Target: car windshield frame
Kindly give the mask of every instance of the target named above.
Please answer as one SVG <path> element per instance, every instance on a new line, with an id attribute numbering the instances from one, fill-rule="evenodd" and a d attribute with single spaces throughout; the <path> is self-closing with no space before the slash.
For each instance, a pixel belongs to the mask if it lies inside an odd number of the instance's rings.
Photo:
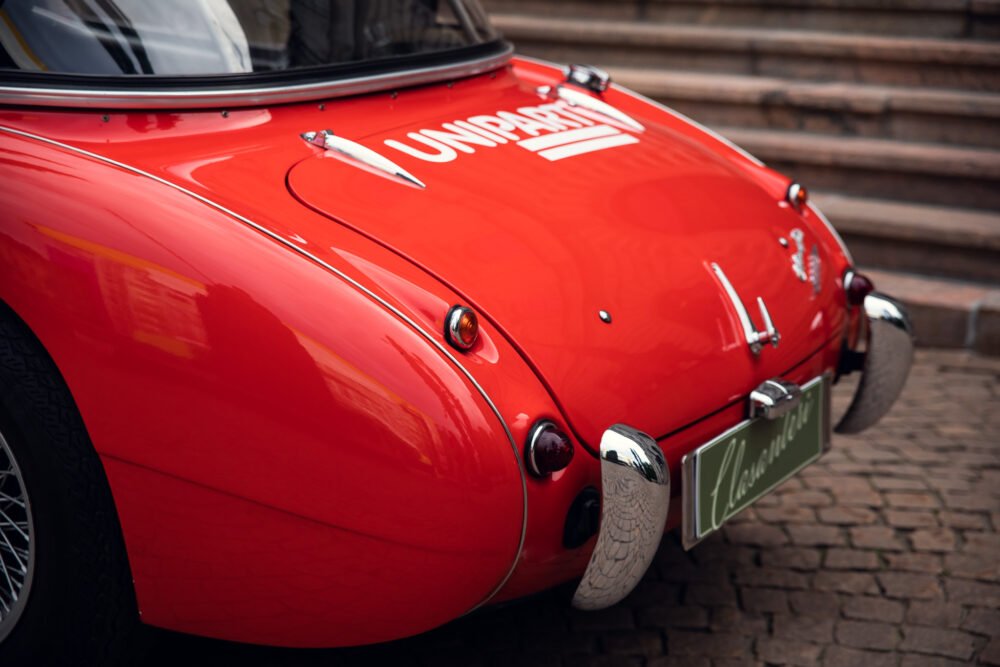
<path id="1" fill-rule="evenodd" d="M 104 108 L 109 109 L 194 108 L 254 106 L 263 104 L 290 103 L 361 94 L 456 79 L 497 69 L 507 64 L 513 55 L 513 47 L 487 23 L 480 23 L 485 39 L 476 43 L 409 54 L 274 70 L 227 74 L 168 75 L 146 74 L 109 75 L 34 71 L 0 68 L 0 104 Z M 476 6 L 477 21 L 487 21 L 485 13 Z M 464 7 L 462 0 L 453 3 Z"/>

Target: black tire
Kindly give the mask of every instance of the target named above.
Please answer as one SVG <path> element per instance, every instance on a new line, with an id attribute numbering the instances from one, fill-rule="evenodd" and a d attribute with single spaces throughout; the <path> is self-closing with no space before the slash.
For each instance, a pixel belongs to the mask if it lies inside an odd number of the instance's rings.
<path id="1" fill-rule="evenodd" d="M 17 464 L 30 505 L 34 570 L 22 612 L 0 645 L 0 665 L 103 665 L 128 664 L 140 645 L 138 614 L 122 536 L 107 479 L 70 393 L 55 364 L 25 324 L 4 303 L 0 301 L 0 431 Z"/>

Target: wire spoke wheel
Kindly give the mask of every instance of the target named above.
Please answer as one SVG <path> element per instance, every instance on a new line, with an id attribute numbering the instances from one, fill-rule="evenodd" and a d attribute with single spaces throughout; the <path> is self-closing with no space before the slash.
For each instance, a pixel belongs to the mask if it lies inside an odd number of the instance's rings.
<path id="1" fill-rule="evenodd" d="M 2 433 L 0 433 L 0 642 L 4 639 L 14 627 L 26 604 L 34 569 L 34 558 L 33 525 L 30 505 L 22 476 L 12 451 Z"/>

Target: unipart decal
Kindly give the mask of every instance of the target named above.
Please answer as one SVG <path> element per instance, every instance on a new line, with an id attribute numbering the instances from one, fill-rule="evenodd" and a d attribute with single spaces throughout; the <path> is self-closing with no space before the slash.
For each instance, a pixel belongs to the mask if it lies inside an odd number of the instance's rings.
<path id="1" fill-rule="evenodd" d="M 406 142 L 394 139 L 385 140 L 385 145 L 421 160 L 442 163 L 453 161 L 461 154 L 474 154 L 477 148 L 495 148 L 503 145 L 514 144 L 549 161 L 555 161 L 639 142 L 636 131 L 598 112 L 578 107 L 571 107 L 562 101 L 537 106 L 518 108 L 516 112 L 498 111 L 492 115 L 477 115 L 464 120 L 443 123 L 439 129 L 423 129 L 408 133 Z"/>

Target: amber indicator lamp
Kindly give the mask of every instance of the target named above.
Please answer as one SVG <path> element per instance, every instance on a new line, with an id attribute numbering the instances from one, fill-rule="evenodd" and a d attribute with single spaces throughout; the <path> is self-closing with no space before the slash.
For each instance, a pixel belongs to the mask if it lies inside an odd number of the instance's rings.
<path id="1" fill-rule="evenodd" d="M 808 191 L 804 186 L 794 181 L 789 187 L 786 194 L 786 199 L 792 207 L 801 212 L 808 202 L 809 198 Z"/>
<path id="2" fill-rule="evenodd" d="M 478 339 L 479 331 L 478 319 L 474 311 L 467 307 L 455 304 L 449 311 L 446 317 L 445 334 L 449 343 L 459 350 L 466 351 L 472 348 Z"/>

